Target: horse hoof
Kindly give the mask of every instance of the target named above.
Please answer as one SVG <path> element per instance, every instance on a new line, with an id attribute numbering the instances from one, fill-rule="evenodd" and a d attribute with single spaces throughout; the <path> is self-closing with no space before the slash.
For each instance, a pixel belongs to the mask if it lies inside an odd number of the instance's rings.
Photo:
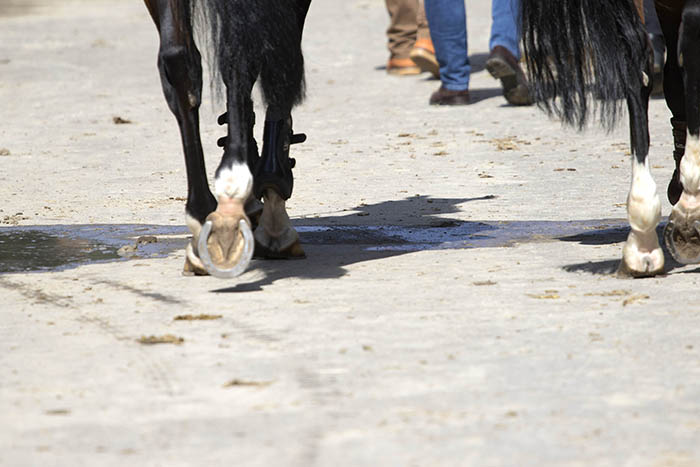
<path id="1" fill-rule="evenodd" d="M 207 272 L 213 276 L 221 278 L 230 278 L 238 276 L 245 271 L 249 264 L 253 254 L 255 242 L 249 221 L 245 217 L 231 216 L 225 216 L 217 212 L 213 212 L 207 218 L 199 234 L 198 247 L 199 257 Z"/>
<path id="2" fill-rule="evenodd" d="M 192 262 L 187 255 L 185 258 L 185 263 L 183 268 L 182 275 L 190 277 L 193 276 L 206 276 L 210 274 L 207 270 Z"/>
<path id="3" fill-rule="evenodd" d="M 652 258 L 644 258 L 638 266 L 634 267 L 630 266 L 624 258 L 623 258 L 615 275 L 619 278 L 638 278 L 653 277 L 663 273 L 663 265 L 659 268 L 655 263 Z"/>
<path id="4" fill-rule="evenodd" d="M 691 264 L 700 263 L 700 220 L 694 220 L 685 218 L 685 216 L 677 215 L 674 210 L 669 221 L 664 230 L 664 240 L 667 247 L 673 258 L 678 262 L 682 264 Z"/>

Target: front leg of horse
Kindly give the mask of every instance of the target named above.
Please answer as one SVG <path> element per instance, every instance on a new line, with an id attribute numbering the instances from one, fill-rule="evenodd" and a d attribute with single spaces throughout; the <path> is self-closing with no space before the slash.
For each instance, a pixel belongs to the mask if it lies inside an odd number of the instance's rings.
<path id="1" fill-rule="evenodd" d="M 252 177 L 247 165 L 234 163 L 230 166 L 221 166 L 216 174 L 215 189 L 218 199 L 217 209 L 207 216 L 204 223 L 200 224 L 192 219 L 188 224 L 193 234 L 193 240 L 187 249 L 187 261 L 185 269 L 198 274 L 210 274 L 216 277 L 229 278 L 237 276 L 246 270 L 254 251 L 254 241 L 251 223 L 246 214 L 245 206 L 252 189 Z"/>
<path id="2" fill-rule="evenodd" d="M 651 84 L 648 78 L 652 69 L 650 60 L 645 74 L 641 73 L 640 85 L 636 92 L 628 96 L 627 100 L 630 122 L 630 132 L 632 167 L 632 175 L 631 186 L 627 201 L 628 220 L 630 224 L 630 232 L 623 248 L 623 257 L 619 273 L 636 277 L 653 276 L 663 272 L 664 264 L 664 256 L 659 244 L 656 228 L 661 218 L 661 204 L 656 189 L 656 185 L 651 175 L 648 158 L 649 143 L 647 102 L 651 91 Z"/>
<path id="3" fill-rule="evenodd" d="M 685 264 L 700 263 L 700 136 L 690 134 L 687 140 L 685 153 L 680 164 L 680 180 L 683 187 L 683 191 L 678 202 L 674 205 L 664 232 L 664 238 L 669 251 L 676 261 Z"/>
<path id="4" fill-rule="evenodd" d="M 628 221 L 631 229 L 623 249 L 623 258 L 620 269 L 621 273 L 637 277 L 651 276 L 661 273 L 664 267 L 664 256 L 659 244 L 656 228 L 660 220 L 661 214 L 661 203 L 656 191 L 656 185 L 650 173 L 647 159 L 640 161 L 633 156 L 632 179 L 632 184 L 627 200 Z"/>
<path id="5" fill-rule="evenodd" d="M 687 123 L 687 136 L 684 153 L 679 165 L 680 180 L 683 190 L 671 213 L 664 235 L 666 244 L 674 259 L 683 264 L 700 263 L 700 48 L 698 44 L 700 36 L 700 0 L 686 2 L 682 16 L 681 35 L 679 41 L 678 65 L 682 68 L 685 96 L 685 108 Z M 669 57 L 671 61 L 677 57 Z"/>

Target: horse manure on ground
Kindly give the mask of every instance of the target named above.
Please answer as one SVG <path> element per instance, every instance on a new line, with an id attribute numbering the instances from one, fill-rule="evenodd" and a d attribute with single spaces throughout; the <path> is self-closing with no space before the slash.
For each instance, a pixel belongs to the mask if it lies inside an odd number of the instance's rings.
<path id="1" fill-rule="evenodd" d="M 490 286 L 495 285 L 498 283 L 490 280 L 486 280 L 488 281 L 481 281 L 473 282 L 473 285 L 478 286 Z"/>
<path id="2" fill-rule="evenodd" d="M 113 123 L 118 125 L 123 124 L 130 124 L 133 122 L 130 120 L 126 119 L 119 116 L 114 116 L 113 119 Z"/>
<path id="3" fill-rule="evenodd" d="M 238 379 L 234 379 L 223 385 L 224 388 L 235 387 L 263 387 L 271 385 L 273 381 L 247 381 Z"/>
<path id="4" fill-rule="evenodd" d="M 204 320 L 212 320 L 221 319 L 223 315 L 200 314 L 198 315 L 186 314 L 184 315 L 179 315 L 174 318 L 174 321 L 183 321 Z"/>
<path id="5" fill-rule="evenodd" d="M 141 336 L 137 341 L 138 343 L 146 345 L 165 344 L 171 344 L 180 345 L 184 342 L 184 338 L 178 337 L 171 334 L 164 334 L 166 335 L 158 336 L 153 335 L 149 336 Z"/>

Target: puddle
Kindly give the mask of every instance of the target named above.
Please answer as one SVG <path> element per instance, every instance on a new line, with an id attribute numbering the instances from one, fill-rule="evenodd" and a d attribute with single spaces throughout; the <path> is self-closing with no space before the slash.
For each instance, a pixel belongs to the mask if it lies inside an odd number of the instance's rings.
<path id="1" fill-rule="evenodd" d="M 628 227 L 625 219 L 560 222 L 548 221 L 466 222 L 449 220 L 430 226 L 351 226 L 297 225 L 298 221 L 293 222 L 304 245 L 354 245 L 370 251 L 401 251 L 406 252 L 439 249 L 462 249 L 503 247 L 525 242 L 562 240 L 591 244 L 603 244 L 624 241 Z M 100 262 L 164 257 L 186 246 L 190 231 L 184 226 L 169 226 L 130 224 L 113 225 L 77 225 L 25 226 L 0 228 L 0 273 L 35 272 L 59 270 Z M 122 256 L 125 246 L 135 245 L 127 257 Z M 156 237 L 155 242 L 141 242 L 136 240 L 147 237 Z"/>
<path id="2" fill-rule="evenodd" d="M 462 249 L 512 246 L 516 243 L 539 241 L 563 240 L 577 241 L 594 244 L 624 241 L 628 230 L 628 222 L 622 219 L 595 220 L 560 222 L 554 221 L 522 221 L 476 222 L 446 221 L 438 225 L 409 227 L 397 226 L 295 226 L 300 235 L 302 244 L 348 244 L 367 245 L 366 249 L 373 251 L 414 251 L 440 249 Z"/>
<path id="3" fill-rule="evenodd" d="M 51 270 L 75 262 L 93 262 L 118 259 L 116 249 L 80 238 L 59 237 L 39 231 L 28 231 L 24 232 L 0 232 L 0 273 L 42 270 Z"/>
<path id="4" fill-rule="evenodd" d="M 185 227 L 131 225 L 59 225 L 53 226 L 10 227 L 0 229 L 0 273 L 35 272 L 67 269 L 81 265 L 102 262 L 124 260 L 130 257 L 165 257 L 171 252 L 185 246 L 186 242 L 184 235 L 188 233 Z M 157 236 L 158 242 L 140 245 L 132 255 L 123 258 L 117 251 L 126 245 L 135 244 L 138 236 Z M 182 238 L 171 238 L 176 235 Z"/>

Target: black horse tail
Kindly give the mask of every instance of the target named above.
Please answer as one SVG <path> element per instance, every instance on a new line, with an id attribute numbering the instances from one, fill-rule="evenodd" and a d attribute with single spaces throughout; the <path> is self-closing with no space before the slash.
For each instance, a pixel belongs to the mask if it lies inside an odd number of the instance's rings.
<path id="1" fill-rule="evenodd" d="M 300 11 L 295 0 L 186 0 L 189 4 L 190 21 L 197 32 L 200 45 L 206 52 L 209 62 L 213 88 L 220 91 L 221 81 L 227 86 L 251 87 L 259 76 L 264 98 L 268 105 L 289 110 L 303 100 L 305 91 L 304 62 L 301 47 L 301 36 L 306 10 Z"/>
<path id="2" fill-rule="evenodd" d="M 569 125 L 582 129 L 590 118 L 598 110 L 600 121 L 607 130 L 612 129 L 622 114 L 622 100 L 637 97 L 643 84 L 649 58 L 643 24 L 632 0 L 521 0 L 521 11 L 524 53 L 533 97 L 538 106 L 550 115 L 555 115 Z"/>

